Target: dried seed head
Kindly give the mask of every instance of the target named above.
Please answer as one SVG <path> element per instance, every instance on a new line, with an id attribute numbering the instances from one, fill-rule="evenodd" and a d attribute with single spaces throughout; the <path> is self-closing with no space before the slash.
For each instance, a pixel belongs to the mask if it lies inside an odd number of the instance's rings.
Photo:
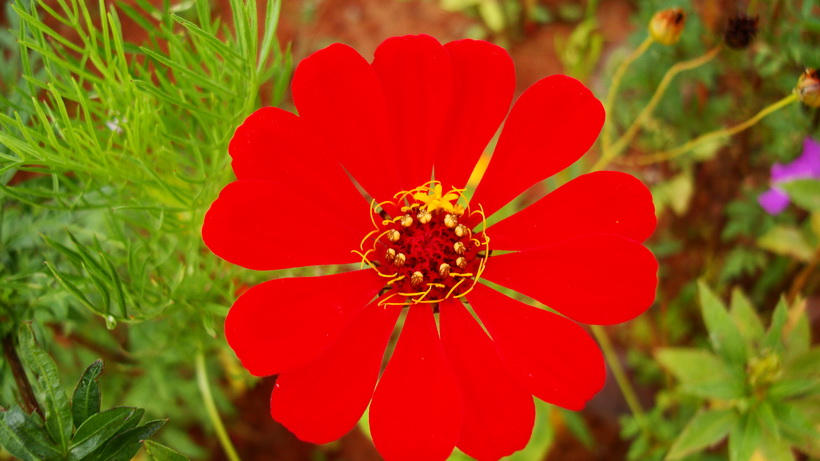
<path id="1" fill-rule="evenodd" d="M 394 243 L 398 241 L 400 239 L 401 235 L 399 231 L 395 229 L 388 231 L 387 236 L 389 241 Z"/>
<path id="2" fill-rule="evenodd" d="M 450 273 L 450 265 L 446 263 L 442 263 L 439 267 L 439 274 L 441 277 L 446 278 Z"/>
<path id="3" fill-rule="evenodd" d="M 740 13 L 734 17 L 730 18 L 724 35 L 724 41 L 728 47 L 737 50 L 747 48 L 753 41 L 758 31 L 759 16 L 751 17 L 743 13 Z"/>
<path id="4" fill-rule="evenodd" d="M 452 228 L 456 227 L 457 223 L 457 219 L 454 215 L 450 214 L 446 214 L 444 218 L 444 223 L 446 227 L 451 228 Z"/>
<path id="5" fill-rule="evenodd" d="M 682 8 L 671 8 L 657 12 L 652 18 L 649 25 L 649 33 L 654 40 L 664 45 L 673 45 L 678 42 L 682 33 L 684 27 L 686 15 Z"/>
<path id="6" fill-rule="evenodd" d="M 416 271 L 412 274 L 411 278 L 411 282 L 413 286 L 417 286 L 421 284 L 423 280 L 423 276 L 422 272 L 418 271 Z"/>
<path id="7" fill-rule="evenodd" d="M 815 69 L 806 69 L 799 79 L 795 88 L 795 91 L 800 101 L 804 104 L 810 107 L 816 108 L 820 107 L 820 73 Z"/>
<path id="8" fill-rule="evenodd" d="M 460 269 L 464 269 L 467 265 L 467 263 L 466 258 L 462 257 L 458 257 L 456 260 L 456 264 Z"/>

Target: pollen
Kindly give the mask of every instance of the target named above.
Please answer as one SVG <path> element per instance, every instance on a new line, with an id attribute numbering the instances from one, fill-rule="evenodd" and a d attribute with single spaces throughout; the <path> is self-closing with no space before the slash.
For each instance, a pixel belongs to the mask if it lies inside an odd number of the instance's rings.
<path id="1" fill-rule="evenodd" d="M 444 192 L 441 182 L 431 181 L 419 187 L 397 193 L 392 201 L 371 204 L 371 220 L 376 228 L 365 236 L 361 244 L 362 263 L 367 265 L 389 280 L 380 304 L 410 306 L 421 303 L 438 303 L 449 298 L 461 298 L 471 291 L 486 266 L 489 253 L 489 237 L 485 234 L 486 220 L 481 207 L 471 206 L 459 188 Z M 386 210 L 401 210 L 393 216 Z"/>

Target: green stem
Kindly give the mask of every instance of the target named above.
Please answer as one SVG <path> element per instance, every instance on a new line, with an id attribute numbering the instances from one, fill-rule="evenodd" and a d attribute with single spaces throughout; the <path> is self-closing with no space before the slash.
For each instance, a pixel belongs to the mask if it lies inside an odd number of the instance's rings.
<path id="1" fill-rule="evenodd" d="M 652 97 L 623 135 L 608 150 L 607 155 L 601 157 L 596 165 L 601 169 L 614 158 L 621 154 L 626 147 L 632 141 L 659 103 L 674 78 L 679 73 L 699 67 L 709 62 L 718 54 L 723 45 L 718 45 L 703 55 L 689 60 L 680 62 L 670 67 L 662 79 Z"/>
<path id="2" fill-rule="evenodd" d="M 747 129 L 755 124 L 768 115 L 798 100 L 796 94 L 791 94 L 764 108 L 754 116 L 746 121 L 734 126 L 709 132 L 695 138 L 673 149 L 642 157 L 638 161 L 639 164 L 648 164 L 660 162 L 672 159 L 688 152 L 700 144 L 719 137 L 728 137 Z"/>
<path id="3" fill-rule="evenodd" d="M 230 461 L 241 461 L 229 437 L 217 410 L 211 391 L 208 379 L 204 356 L 204 354 L 201 350 L 197 352 L 195 360 L 196 366 L 197 383 L 207 412 L 216 432 L 220 443 L 226 455 Z"/>
<path id="4" fill-rule="evenodd" d="M 602 326 L 596 325 L 590 325 L 591 329 L 603 352 L 604 356 L 629 407 L 638 424 L 646 435 L 649 433 L 649 427 L 645 414 L 634 389 L 626 374 L 626 373 L 618 358 L 607 332 Z"/>
<path id="5" fill-rule="evenodd" d="M 652 37 L 648 36 L 645 40 L 622 61 L 616 70 L 612 78 L 610 86 L 605 103 L 605 109 L 607 113 L 611 113 L 611 111 L 614 106 L 616 99 L 618 90 L 624 75 L 631 64 L 643 54 L 647 51 L 654 41 Z M 602 141 L 602 148 L 604 153 L 607 152 L 611 144 L 612 135 L 615 124 L 611 121 L 604 126 Z"/>

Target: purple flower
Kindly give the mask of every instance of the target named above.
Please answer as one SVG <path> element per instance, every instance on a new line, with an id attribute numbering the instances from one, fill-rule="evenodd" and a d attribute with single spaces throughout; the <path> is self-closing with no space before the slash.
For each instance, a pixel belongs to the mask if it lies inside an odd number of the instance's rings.
<path id="1" fill-rule="evenodd" d="M 788 205 L 790 201 L 786 192 L 777 186 L 779 184 L 800 179 L 820 179 L 820 144 L 807 136 L 804 141 L 802 154 L 789 164 L 775 163 L 771 169 L 771 181 L 772 187 L 758 197 L 759 204 L 770 214 L 775 215 L 781 213 Z"/>

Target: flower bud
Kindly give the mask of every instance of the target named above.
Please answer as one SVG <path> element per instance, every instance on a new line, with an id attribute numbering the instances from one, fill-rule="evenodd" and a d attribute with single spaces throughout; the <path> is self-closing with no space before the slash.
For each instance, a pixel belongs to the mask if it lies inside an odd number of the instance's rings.
<path id="1" fill-rule="evenodd" d="M 795 91 L 800 101 L 804 104 L 810 107 L 816 108 L 820 107 L 820 73 L 815 69 L 806 69 L 799 79 L 795 88 Z"/>
<path id="2" fill-rule="evenodd" d="M 727 28 L 724 34 L 724 41 L 728 47 L 737 50 L 743 49 L 748 47 L 754 39 L 758 31 L 759 16 L 751 17 L 739 12 L 739 14 L 729 19 Z"/>
<path id="3" fill-rule="evenodd" d="M 672 8 L 658 11 L 652 18 L 649 24 L 649 32 L 651 37 L 656 41 L 664 45 L 673 45 L 678 42 L 684 27 L 686 16 L 682 8 Z"/>

